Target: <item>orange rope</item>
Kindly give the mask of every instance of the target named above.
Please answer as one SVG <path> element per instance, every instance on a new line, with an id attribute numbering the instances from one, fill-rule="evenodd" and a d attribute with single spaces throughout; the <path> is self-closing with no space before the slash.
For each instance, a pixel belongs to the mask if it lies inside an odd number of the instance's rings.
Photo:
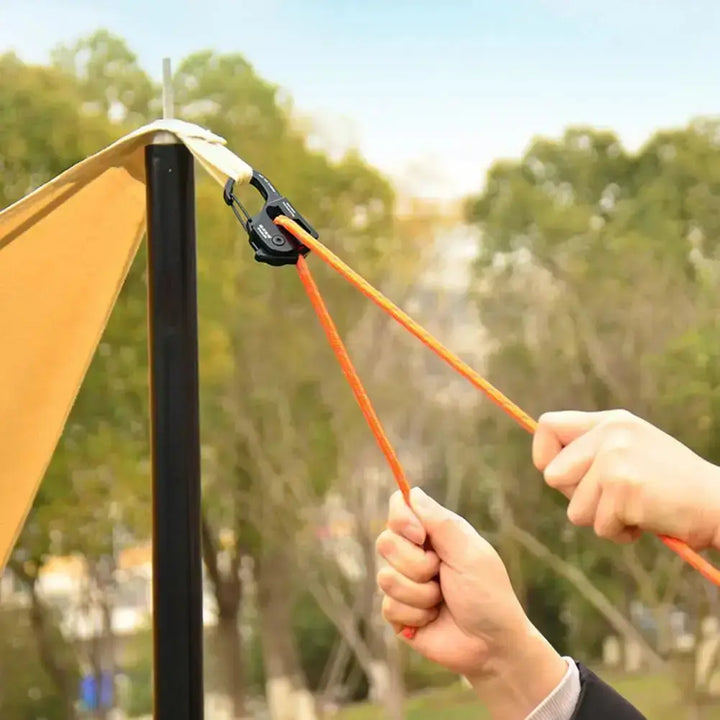
<path id="1" fill-rule="evenodd" d="M 515 420 L 521 426 L 532 434 L 537 426 L 536 421 L 479 374 L 436 339 L 432 335 L 341 260 L 320 242 L 304 231 L 301 227 L 285 216 L 277 216 L 275 223 L 289 231 L 303 244 L 310 249 L 353 285 L 370 300 L 380 307 L 422 342 Z"/>
<path id="2" fill-rule="evenodd" d="M 397 484 L 400 489 L 407 504 L 410 505 L 410 487 L 399 459 L 387 436 L 364 387 L 321 295 L 304 257 L 299 256 L 297 266 L 298 274 L 334 352 L 347 379 L 363 414 L 371 430 L 388 462 Z"/>
<path id="3" fill-rule="evenodd" d="M 410 485 L 397 455 L 374 409 L 367 393 L 354 366 L 311 273 L 305 258 L 301 255 L 298 259 L 297 266 L 298 274 L 332 348 L 365 418 L 381 450 L 386 458 L 406 504 L 410 507 Z M 416 633 L 416 628 L 406 627 L 401 630 L 405 638 L 412 639 Z"/>
<path id="4" fill-rule="evenodd" d="M 688 564 L 704 577 L 715 585 L 720 586 L 720 570 L 691 548 L 684 542 L 675 538 L 660 535 L 658 536 L 663 543 L 677 554 Z"/>
<path id="5" fill-rule="evenodd" d="M 311 250 L 368 298 L 386 312 L 483 393 L 532 435 L 538 427 L 536 421 L 441 343 L 321 243 L 286 216 L 278 216 L 274 222 L 288 231 L 301 243 Z M 335 352 L 377 440 L 387 457 L 399 486 L 409 506 L 409 486 L 398 460 L 381 426 L 324 304 L 304 258 L 300 256 L 298 264 L 298 270 Z M 684 542 L 667 536 L 659 536 L 662 542 L 704 577 L 720 587 L 720 571 Z M 405 629 L 406 637 L 411 637 L 412 629 Z"/>

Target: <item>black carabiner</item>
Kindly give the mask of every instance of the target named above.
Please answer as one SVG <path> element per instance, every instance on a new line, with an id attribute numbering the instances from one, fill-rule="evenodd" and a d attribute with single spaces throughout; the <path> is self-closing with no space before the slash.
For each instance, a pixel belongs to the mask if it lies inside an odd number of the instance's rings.
<path id="1" fill-rule="evenodd" d="M 274 223 L 274 219 L 280 215 L 286 216 L 294 221 L 315 238 L 320 237 L 313 228 L 285 197 L 281 195 L 270 181 L 262 174 L 254 170 L 250 184 L 258 190 L 264 199 L 263 207 L 257 214 L 251 217 L 234 194 L 234 180 L 229 179 L 224 187 L 223 198 L 226 204 L 230 206 L 238 219 L 248 234 L 249 242 L 255 253 L 255 260 L 275 267 L 296 264 L 300 255 L 305 255 L 310 251 L 288 232 Z"/>

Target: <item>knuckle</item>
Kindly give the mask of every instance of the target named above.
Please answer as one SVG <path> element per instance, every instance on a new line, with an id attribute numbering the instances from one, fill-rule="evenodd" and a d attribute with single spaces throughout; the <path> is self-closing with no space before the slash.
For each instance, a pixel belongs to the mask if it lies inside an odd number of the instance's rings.
<path id="1" fill-rule="evenodd" d="M 386 557 L 394 551 L 395 545 L 395 534 L 388 530 L 384 530 L 378 537 L 376 541 L 376 549 L 379 555 Z"/>
<path id="2" fill-rule="evenodd" d="M 618 409 L 616 410 L 610 410 L 600 424 L 603 429 L 607 432 L 612 432 L 620 430 L 625 430 L 632 433 L 637 431 L 642 422 L 638 416 L 633 414 L 628 410 L 624 410 Z"/>
<path id="3" fill-rule="evenodd" d="M 396 583 L 395 573 L 389 568 L 381 568 L 377 574 L 377 586 L 385 593 L 391 593 Z"/>
<path id="4" fill-rule="evenodd" d="M 442 600 L 442 595 L 440 587 L 437 582 L 433 582 L 429 588 L 428 592 L 427 603 L 428 608 L 433 608 L 437 606 Z"/>
<path id="5" fill-rule="evenodd" d="M 556 473 L 549 472 L 545 472 L 544 477 L 546 484 L 550 487 L 556 490 L 560 489 L 563 485 L 563 477 Z"/>
<path id="6" fill-rule="evenodd" d="M 611 425 L 617 427 L 632 427 L 638 424 L 639 419 L 629 411 L 625 409 L 618 409 L 613 410 L 609 412 L 607 422 Z"/>
<path id="7" fill-rule="evenodd" d="M 619 503 L 623 520 L 628 526 L 637 527 L 643 526 L 648 513 L 652 514 L 649 489 L 646 483 L 637 481 L 625 489 L 619 499 Z"/>
<path id="8" fill-rule="evenodd" d="M 642 484 L 638 476 L 636 464 L 629 447 L 613 447 L 604 451 L 602 459 L 600 484 L 603 489 L 619 493 L 625 493 Z"/>
<path id="9" fill-rule="evenodd" d="M 596 522 L 594 526 L 594 531 L 597 536 L 603 539 L 609 540 L 612 539 L 612 534 L 609 530 L 609 526 L 604 523 L 598 523 Z"/>
<path id="10" fill-rule="evenodd" d="M 601 452 L 610 457 L 617 457 L 621 458 L 627 455 L 632 449 L 636 441 L 634 432 L 630 429 L 623 427 L 614 426 L 607 429 L 602 441 Z"/>
<path id="11" fill-rule="evenodd" d="M 570 522 L 575 525 L 579 525 L 579 512 L 570 505 L 569 505 L 566 512 L 566 515 L 569 521 Z"/>
<path id="12" fill-rule="evenodd" d="M 603 447 L 608 449 L 612 448 L 625 449 L 632 447 L 637 441 L 638 435 L 643 429 L 644 422 L 638 417 L 626 410 L 615 410 L 610 413 L 606 420 L 602 423 L 603 431 Z"/>
<path id="13" fill-rule="evenodd" d="M 583 526 L 587 525 L 589 521 L 588 514 L 586 510 L 573 505 L 571 503 L 567 509 L 567 519 L 573 524 L 577 526 Z"/>
<path id="14" fill-rule="evenodd" d="M 439 574 L 440 566 L 440 561 L 438 556 L 433 552 L 426 553 L 425 558 L 423 572 L 423 578 L 421 582 L 429 581 Z"/>
<path id="15" fill-rule="evenodd" d="M 428 562 L 424 561 L 414 567 L 410 579 L 417 583 L 423 583 L 428 581 L 433 578 L 435 573 L 432 566 Z"/>
<path id="16" fill-rule="evenodd" d="M 393 622 L 395 619 L 396 611 L 396 607 L 394 602 L 389 596 L 385 596 L 382 602 L 382 606 L 381 610 L 383 618 L 388 622 Z"/>

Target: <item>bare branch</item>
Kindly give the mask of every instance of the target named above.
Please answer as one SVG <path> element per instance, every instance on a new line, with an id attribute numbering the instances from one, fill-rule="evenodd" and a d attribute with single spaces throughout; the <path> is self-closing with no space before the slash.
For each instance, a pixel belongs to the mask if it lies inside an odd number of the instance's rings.
<path id="1" fill-rule="evenodd" d="M 559 575 L 571 583 L 576 590 L 613 626 L 618 633 L 636 642 L 643 650 L 650 663 L 657 668 L 665 668 L 665 662 L 648 643 L 632 624 L 579 568 L 563 559 L 553 552 L 544 544 L 532 535 L 513 524 L 506 529 L 532 555 L 546 564 Z"/>

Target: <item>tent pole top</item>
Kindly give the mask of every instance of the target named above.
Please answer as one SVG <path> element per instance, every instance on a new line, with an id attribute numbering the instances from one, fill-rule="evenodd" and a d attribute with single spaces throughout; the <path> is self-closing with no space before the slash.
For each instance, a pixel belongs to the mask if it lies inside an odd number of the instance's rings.
<path id="1" fill-rule="evenodd" d="M 174 99 L 172 81 L 172 70 L 170 58 L 163 58 L 163 74 L 162 95 L 163 119 L 169 119 L 174 117 Z"/>
<path id="2" fill-rule="evenodd" d="M 174 118 L 174 97 L 172 79 L 171 58 L 163 58 L 162 67 L 162 113 L 163 119 L 170 119 Z M 174 135 L 168 132 L 159 132 L 153 136 L 151 143 L 156 145 L 167 144 L 177 144 L 178 140 Z"/>

